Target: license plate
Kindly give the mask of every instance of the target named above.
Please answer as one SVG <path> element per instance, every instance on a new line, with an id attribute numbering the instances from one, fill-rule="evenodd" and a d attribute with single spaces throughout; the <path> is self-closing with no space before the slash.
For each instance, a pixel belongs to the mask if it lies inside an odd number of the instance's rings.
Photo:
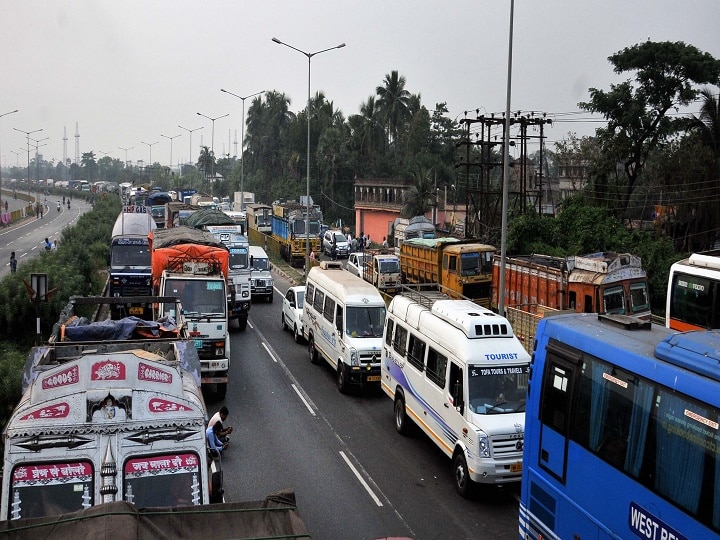
<path id="1" fill-rule="evenodd" d="M 128 309 L 130 315 L 142 315 L 144 311 L 145 310 L 141 307 L 130 307 L 129 310 Z"/>
<path id="2" fill-rule="evenodd" d="M 379 382 L 381 378 L 380 375 L 369 375 L 366 380 L 369 382 Z"/>
<path id="3" fill-rule="evenodd" d="M 515 473 L 523 472 L 522 471 L 522 463 L 515 463 L 510 465 L 510 472 Z"/>

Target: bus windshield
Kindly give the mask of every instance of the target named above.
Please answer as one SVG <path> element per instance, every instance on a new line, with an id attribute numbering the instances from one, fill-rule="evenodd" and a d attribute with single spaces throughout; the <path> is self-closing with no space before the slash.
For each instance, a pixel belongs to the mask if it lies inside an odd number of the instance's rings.
<path id="1" fill-rule="evenodd" d="M 513 365 L 484 366 L 472 365 L 468 366 L 469 382 L 469 407 L 472 412 L 479 414 L 498 414 L 522 412 L 525 408 L 529 370 L 529 364 Z"/>
<path id="2" fill-rule="evenodd" d="M 381 337 L 383 333 L 384 322 L 386 310 L 384 306 L 376 306 L 358 307 L 348 306 L 346 312 L 346 334 L 352 337 Z"/>

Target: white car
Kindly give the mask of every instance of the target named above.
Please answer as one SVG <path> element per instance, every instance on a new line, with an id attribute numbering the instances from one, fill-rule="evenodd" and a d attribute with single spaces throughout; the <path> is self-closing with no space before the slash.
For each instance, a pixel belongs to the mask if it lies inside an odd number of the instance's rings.
<path id="1" fill-rule="evenodd" d="M 294 286 L 289 288 L 283 300 L 282 315 L 282 326 L 283 330 L 292 329 L 296 343 L 301 343 L 303 339 L 302 325 L 301 318 L 303 308 L 305 292 L 305 286 Z"/>
<path id="2" fill-rule="evenodd" d="M 349 255 L 348 260 L 346 266 L 346 270 L 361 278 L 363 277 L 363 266 L 369 258 L 367 254 L 363 252 L 354 252 Z"/>
<path id="3" fill-rule="evenodd" d="M 350 244 L 344 234 L 338 230 L 327 230 L 323 237 L 322 249 L 328 256 L 332 256 L 332 252 L 333 240 L 336 247 L 336 258 L 348 257 L 350 253 Z"/>

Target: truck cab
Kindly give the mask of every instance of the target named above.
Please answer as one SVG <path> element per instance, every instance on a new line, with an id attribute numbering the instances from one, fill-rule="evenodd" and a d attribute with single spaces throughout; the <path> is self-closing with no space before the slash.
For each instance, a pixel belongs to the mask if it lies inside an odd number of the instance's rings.
<path id="1" fill-rule="evenodd" d="M 363 278 L 383 292 L 391 294 L 398 291 L 402 282 L 401 278 L 400 265 L 398 256 L 388 250 L 375 250 L 377 251 L 365 250 L 366 257 L 363 264 Z"/>

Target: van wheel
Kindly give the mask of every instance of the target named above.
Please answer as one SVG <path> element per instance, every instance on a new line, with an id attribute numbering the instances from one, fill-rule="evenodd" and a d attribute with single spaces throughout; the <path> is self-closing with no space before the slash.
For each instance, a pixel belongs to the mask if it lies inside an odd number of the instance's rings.
<path id="1" fill-rule="evenodd" d="M 308 348 L 310 360 L 312 364 L 318 364 L 318 353 L 314 345 L 314 339 L 313 337 L 309 337 L 308 344 Z"/>
<path id="2" fill-rule="evenodd" d="M 294 339 L 296 343 L 301 343 L 302 339 L 302 335 L 298 330 L 298 329 L 297 325 L 294 325 Z"/>
<path id="3" fill-rule="evenodd" d="M 410 429 L 409 420 L 406 413 L 404 399 L 399 395 L 395 397 L 394 406 L 395 426 L 397 432 L 402 435 L 409 435 Z"/>
<path id="4" fill-rule="evenodd" d="M 274 296 L 272 292 L 267 298 L 267 302 L 270 303 L 274 302 L 273 301 L 273 296 Z"/>
<path id="5" fill-rule="evenodd" d="M 338 361 L 337 378 L 337 383 L 339 391 L 343 394 L 347 393 L 349 384 L 347 380 L 345 365 L 342 361 Z"/>
<path id="6" fill-rule="evenodd" d="M 453 460 L 453 467 L 456 489 L 461 496 L 465 498 L 469 498 L 473 490 L 474 483 L 470 477 L 465 456 L 462 451 L 458 451 Z"/>

